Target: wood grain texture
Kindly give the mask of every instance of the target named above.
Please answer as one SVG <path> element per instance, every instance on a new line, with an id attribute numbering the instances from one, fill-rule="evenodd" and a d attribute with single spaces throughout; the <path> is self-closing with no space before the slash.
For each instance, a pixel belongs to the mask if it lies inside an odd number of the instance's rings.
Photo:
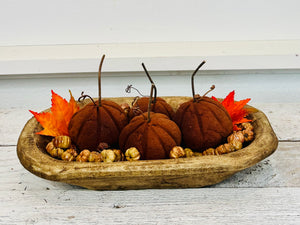
<path id="1" fill-rule="evenodd" d="M 216 188 L 252 188 L 259 187 L 257 188 L 286 187 L 300 187 L 300 157 L 299 152 L 300 146 L 300 142 L 279 142 L 278 148 L 275 153 L 263 160 L 253 166 L 236 173 L 229 178 L 217 184 L 209 187 Z M 21 191 L 26 188 L 37 191 L 42 191 L 47 188 L 54 190 L 64 190 L 77 189 L 82 190 L 82 188 L 58 182 L 46 180 L 34 175 L 25 169 L 20 163 L 16 153 L 16 146 L 11 146 L 7 147 L 0 147 L 0 151 L 4 153 L 6 157 L 0 157 L 0 179 L 1 183 L 0 187 L 0 191 L 12 191 L 16 190 Z"/>
<path id="2" fill-rule="evenodd" d="M 249 167 L 257 163 L 267 157 L 275 151 L 278 143 L 277 138 L 270 125 L 268 120 L 264 114 L 260 110 L 251 114 L 255 131 L 255 139 L 250 145 L 243 149 L 232 153 L 220 156 L 208 156 L 196 158 L 186 158 L 174 160 L 143 160 L 134 162 L 96 163 L 66 162 L 52 158 L 45 151 L 45 146 L 49 140 L 39 135 L 34 134 L 42 128 L 34 118 L 28 121 L 23 130 L 20 136 L 17 147 L 17 151 L 20 161 L 25 168 L 36 175 L 46 179 L 58 181 L 76 185 L 91 189 L 111 190 L 116 189 L 132 189 L 155 188 L 175 188 L 200 187 L 218 183 L 239 171 Z M 168 97 L 164 99 L 176 109 L 180 103 L 186 101 L 189 97 Z M 132 101 L 132 98 L 113 98 L 118 103 Z"/>

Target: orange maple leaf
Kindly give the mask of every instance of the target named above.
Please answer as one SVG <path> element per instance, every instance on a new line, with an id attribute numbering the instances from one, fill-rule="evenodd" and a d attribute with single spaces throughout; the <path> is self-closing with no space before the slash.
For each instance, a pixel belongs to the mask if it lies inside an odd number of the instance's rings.
<path id="1" fill-rule="evenodd" d="M 61 135 L 69 135 L 68 128 L 69 123 L 74 113 L 76 113 L 79 109 L 79 107 L 76 102 L 70 90 L 70 100 L 69 102 L 57 94 L 52 90 L 51 89 L 52 97 L 51 101 L 52 103 L 51 112 L 45 112 L 39 113 L 29 110 L 34 116 L 44 129 L 44 130 L 41 131 L 36 133 L 37 134 L 49 136 L 53 136 L 53 137 Z"/>
<path id="2" fill-rule="evenodd" d="M 249 111 L 243 107 L 252 99 L 248 98 L 243 100 L 237 101 L 235 103 L 234 98 L 235 91 L 231 91 L 222 102 L 220 102 L 226 109 L 231 117 L 233 124 L 233 130 L 240 130 L 240 128 L 236 125 L 238 124 L 246 122 L 250 122 L 252 120 L 247 119 L 246 116 L 248 115 Z M 213 95 L 212 97 L 214 100 L 219 102 Z"/>

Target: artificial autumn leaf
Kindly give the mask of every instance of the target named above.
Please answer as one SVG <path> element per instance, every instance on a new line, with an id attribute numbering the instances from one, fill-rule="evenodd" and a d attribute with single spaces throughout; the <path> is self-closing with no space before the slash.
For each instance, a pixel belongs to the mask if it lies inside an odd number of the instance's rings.
<path id="1" fill-rule="evenodd" d="M 51 101 L 52 103 L 51 112 L 45 112 L 39 113 L 29 110 L 34 116 L 44 129 L 44 130 L 41 131 L 36 133 L 37 134 L 49 136 L 53 136 L 53 137 L 61 135 L 69 135 L 68 128 L 69 123 L 74 113 L 76 113 L 79 109 L 79 107 L 75 101 L 74 96 L 73 98 L 72 94 L 70 90 L 70 98 L 69 102 L 57 94 L 52 90 L 51 89 L 52 97 Z"/>
<path id="2" fill-rule="evenodd" d="M 252 120 L 247 119 L 246 116 L 248 115 L 249 111 L 243 107 L 252 99 L 248 98 L 240 101 L 234 101 L 234 96 L 235 92 L 233 91 L 231 92 L 230 92 L 222 102 L 220 102 L 226 109 L 231 117 L 233 124 L 233 130 L 240 130 L 237 125 L 238 124 L 246 122 L 250 122 Z M 212 97 L 214 100 L 219 102 L 213 95 Z"/>

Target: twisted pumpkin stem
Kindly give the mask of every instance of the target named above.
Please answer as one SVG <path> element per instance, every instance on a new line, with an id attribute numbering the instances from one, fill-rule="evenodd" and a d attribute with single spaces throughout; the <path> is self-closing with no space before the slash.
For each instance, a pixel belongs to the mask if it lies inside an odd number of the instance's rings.
<path id="1" fill-rule="evenodd" d="M 144 97 L 146 96 L 142 94 L 137 88 L 133 87 L 133 85 L 128 85 L 125 90 L 126 93 L 131 93 L 131 89 L 136 90 L 134 91 L 138 92 L 139 95 L 143 97 Z"/>
<path id="2" fill-rule="evenodd" d="M 207 61 L 202 61 L 202 62 L 196 69 L 193 73 L 191 79 L 192 93 L 192 95 L 195 102 L 196 100 L 195 96 L 194 81 L 194 77 L 198 71 L 206 62 Z"/>
<path id="3" fill-rule="evenodd" d="M 156 103 L 157 91 L 156 87 L 150 75 L 149 74 L 149 73 L 146 68 L 143 62 L 142 65 L 142 66 L 148 78 L 152 85 L 154 85 L 154 98 L 152 102 L 154 105 Z"/>
<path id="4" fill-rule="evenodd" d="M 149 123 L 151 120 L 150 116 L 151 106 L 153 95 L 153 91 L 155 87 L 155 86 L 153 83 L 151 86 L 151 90 L 149 99 L 148 110 L 147 122 Z"/>
<path id="5" fill-rule="evenodd" d="M 137 96 L 133 99 L 133 100 L 131 104 L 132 108 L 135 104 L 139 107 L 137 101 L 138 103 L 138 99 L 141 97 Z"/>
<path id="6" fill-rule="evenodd" d="M 209 88 L 211 89 L 207 91 L 202 97 L 206 96 L 207 94 L 215 89 L 215 85 L 213 85 Z"/>
<path id="7" fill-rule="evenodd" d="M 88 98 L 92 101 L 95 106 L 96 106 L 96 104 L 92 97 L 88 95 L 84 95 L 84 93 L 82 90 L 81 95 L 78 99 L 78 102 L 82 102 L 83 101 L 87 98 Z"/>
<path id="8" fill-rule="evenodd" d="M 101 106 L 101 76 L 102 66 L 105 56 L 104 54 L 101 59 L 100 66 L 99 64 L 98 77 L 98 105 Z"/>
<path id="9" fill-rule="evenodd" d="M 131 104 L 133 112 L 135 115 L 143 115 L 144 119 L 147 120 L 147 118 L 144 114 L 144 113 L 140 108 L 138 104 L 138 102 L 139 96 L 136 96 L 133 100 Z"/>
<path id="10" fill-rule="evenodd" d="M 202 96 L 198 95 L 200 94 L 195 94 L 194 97 L 194 102 L 198 102 L 210 92 L 215 89 L 215 85 L 213 85 L 209 88 L 211 89 L 209 90 Z"/>

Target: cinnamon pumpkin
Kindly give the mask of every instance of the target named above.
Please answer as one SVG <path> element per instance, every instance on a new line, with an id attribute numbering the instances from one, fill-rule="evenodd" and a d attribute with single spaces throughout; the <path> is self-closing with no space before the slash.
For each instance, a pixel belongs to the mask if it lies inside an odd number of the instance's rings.
<path id="1" fill-rule="evenodd" d="M 152 93 L 154 85 L 152 84 L 151 92 L 150 97 L 148 103 L 148 112 L 142 114 L 133 118 L 130 122 L 122 131 L 120 135 L 119 142 L 120 149 L 124 151 L 129 148 L 134 147 L 138 149 L 141 155 L 141 159 L 163 159 L 169 157 L 169 153 L 174 146 L 180 145 L 181 141 L 181 133 L 178 127 L 175 122 L 171 121 L 166 115 L 159 113 L 150 112 L 151 103 L 152 99 Z"/>
<path id="2" fill-rule="evenodd" d="M 116 103 L 112 101 L 102 100 L 101 97 L 101 70 L 103 61 L 105 56 L 103 56 L 99 67 L 98 78 L 99 98 L 96 103 L 92 98 L 92 103 L 88 104 L 81 109 L 73 115 L 69 124 L 69 134 L 72 140 L 79 150 L 88 149 L 91 151 L 96 151 L 99 144 L 102 143 L 106 143 L 110 146 L 118 146 L 118 142 L 120 133 L 123 128 L 127 125 L 128 121 L 123 109 Z"/>
<path id="3" fill-rule="evenodd" d="M 223 143 L 226 139 L 229 134 L 232 133 L 233 128 L 231 118 L 226 109 L 221 104 L 210 98 L 205 96 L 208 92 L 203 95 L 204 96 L 195 95 L 194 88 L 194 76 L 200 68 L 205 62 L 204 60 L 194 72 L 192 76 L 192 89 L 193 99 L 182 104 L 181 104 L 176 113 L 174 120 L 181 129 L 183 142 L 186 147 L 190 148 L 194 151 L 199 151 L 201 152 L 208 148 L 217 146 Z M 215 86 L 211 86 L 211 90 L 213 90 Z"/>

